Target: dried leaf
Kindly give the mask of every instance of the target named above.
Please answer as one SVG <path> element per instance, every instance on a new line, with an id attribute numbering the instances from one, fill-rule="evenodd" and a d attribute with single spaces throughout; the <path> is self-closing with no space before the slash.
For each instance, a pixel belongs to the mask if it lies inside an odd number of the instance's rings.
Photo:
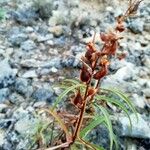
<path id="1" fill-rule="evenodd" d="M 139 6 L 140 4 L 143 0 L 140 0 L 136 1 L 134 4 L 134 2 L 130 4 L 132 6 L 129 7 L 128 14 L 131 15 L 136 14 Z"/>

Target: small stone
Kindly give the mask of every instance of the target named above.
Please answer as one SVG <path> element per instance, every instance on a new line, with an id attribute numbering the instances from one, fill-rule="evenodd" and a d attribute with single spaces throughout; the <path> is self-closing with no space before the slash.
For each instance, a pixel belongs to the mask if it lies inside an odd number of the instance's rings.
<path id="1" fill-rule="evenodd" d="M 145 66 L 149 69 L 150 69 L 150 60 L 149 56 L 145 56 L 143 62 Z"/>
<path id="2" fill-rule="evenodd" d="M 58 71 L 58 69 L 54 67 L 53 66 L 50 70 L 50 72 L 55 73 L 59 72 Z"/>
<path id="3" fill-rule="evenodd" d="M 8 108 L 8 105 L 4 104 L 0 104 L 0 113 L 4 112 L 2 111 Z"/>
<path id="4" fill-rule="evenodd" d="M 22 95 L 15 93 L 13 93 L 9 95 L 9 101 L 14 104 L 17 105 L 21 104 L 26 101 L 25 100 L 23 97 L 24 96 L 20 96 Z"/>
<path id="5" fill-rule="evenodd" d="M 7 100 L 10 93 L 10 92 L 8 88 L 2 88 L 4 89 L 0 89 L 0 103 L 2 103 Z"/>
<path id="6" fill-rule="evenodd" d="M 39 42 L 43 42 L 53 39 L 53 34 L 48 34 L 45 36 L 40 36 L 42 35 L 38 36 L 37 41 Z"/>
<path id="7" fill-rule="evenodd" d="M 132 97 L 134 105 L 139 108 L 144 109 L 146 104 L 145 103 L 145 98 L 142 96 L 140 96 L 136 94 L 132 94 Z"/>
<path id="8" fill-rule="evenodd" d="M 33 107 L 38 108 L 42 108 L 46 106 L 48 104 L 44 101 L 38 101 L 40 102 L 36 102 L 33 106 Z"/>
<path id="9" fill-rule="evenodd" d="M 23 78 L 17 78 L 16 82 L 15 83 L 15 90 L 19 93 L 28 97 L 31 96 L 32 92 L 33 92 L 33 88 L 30 86 L 29 85 L 28 80 Z"/>
<path id="10" fill-rule="evenodd" d="M 136 138 L 140 138 L 145 139 L 150 138 L 150 132 L 147 131 L 150 131 L 150 129 L 149 122 L 143 119 L 142 115 L 138 114 L 138 120 L 136 119 L 135 114 L 131 114 L 133 115 L 130 115 L 132 123 L 132 130 L 130 130 L 130 126 L 129 119 L 126 117 L 121 117 L 120 115 L 119 120 L 122 125 L 121 135 L 127 137 Z"/>
<path id="11" fill-rule="evenodd" d="M 11 19 L 12 17 L 14 21 L 15 19 L 15 21 L 20 23 L 21 24 L 26 26 L 30 26 L 34 24 L 35 23 L 35 19 L 36 21 L 39 17 L 39 16 L 35 9 L 32 8 L 34 7 L 31 7 L 27 8 L 23 9 L 25 8 L 23 8 L 16 11 L 17 10 L 13 11 L 9 12 L 9 13 L 11 17 Z"/>
<path id="12" fill-rule="evenodd" d="M 29 51 L 35 49 L 36 48 L 36 44 L 31 40 L 28 40 L 24 42 L 21 44 L 21 49 L 25 51 Z"/>
<path id="13" fill-rule="evenodd" d="M 150 32 L 150 22 L 148 22 L 144 24 L 144 30 L 148 32 Z"/>
<path id="14" fill-rule="evenodd" d="M 113 79 L 120 81 L 125 80 L 127 80 L 133 77 L 136 73 L 135 66 L 131 63 L 126 63 L 126 66 L 122 67 L 119 69 L 117 71 L 114 75 L 111 75 Z"/>
<path id="15" fill-rule="evenodd" d="M 135 20 L 134 18 L 132 21 L 131 19 L 128 25 L 128 28 L 134 33 L 136 34 L 141 33 L 143 32 L 144 26 L 144 22 L 140 20 L 142 19 L 137 19 Z"/>
<path id="16" fill-rule="evenodd" d="M 31 27 L 29 25 L 26 29 L 27 34 L 28 33 L 31 33 L 35 30 Z"/>
<path id="17" fill-rule="evenodd" d="M 20 46 L 22 42 L 26 41 L 28 38 L 28 36 L 23 32 L 22 28 L 17 27 L 19 26 L 15 26 L 11 28 L 8 32 L 8 42 L 12 43 L 11 44 L 11 45 L 16 46 Z"/>
<path id="18" fill-rule="evenodd" d="M 63 27 L 61 26 L 53 26 L 55 27 L 50 27 L 49 30 L 49 32 L 54 34 L 54 36 L 58 36 L 57 37 L 63 34 Z"/>
<path id="19" fill-rule="evenodd" d="M 47 89 L 43 88 L 40 88 L 38 89 L 34 92 L 32 96 L 35 100 L 40 101 L 46 101 L 51 102 L 53 99 L 54 92 L 52 88 Z"/>
<path id="20" fill-rule="evenodd" d="M 21 76 L 24 78 L 37 78 L 37 74 L 35 70 L 30 70 L 26 72 Z"/>
<path id="21" fill-rule="evenodd" d="M 45 43 L 48 45 L 53 46 L 54 44 L 55 43 L 51 40 L 49 40 Z"/>
<path id="22" fill-rule="evenodd" d="M 0 129 L 0 146 L 1 148 L 4 143 L 6 141 L 4 140 L 5 138 L 5 132 L 4 131 Z"/>
<path id="23" fill-rule="evenodd" d="M 62 66 L 65 67 L 72 67 L 75 60 L 75 58 L 73 57 L 66 57 L 68 58 L 64 58 L 61 63 Z"/>
<path id="24" fill-rule="evenodd" d="M 39 120 L 33 119 L 35 118 L 30 118 L 28 114 L 26 117 L 22 118 L 19 119 L 15 125 L 15 130 L 20 134 L 23 136 L 24 135 L 33 134 L 34 132 L 34 130 L 33 130 L 35 127 L 38 121 Z"/>
<path id="25" fill-rule="evenodd" d="M 148 89 L 144 89 L 143 92 L 146 98 L 150 98 L 150 88 L 146 88 Z"/>

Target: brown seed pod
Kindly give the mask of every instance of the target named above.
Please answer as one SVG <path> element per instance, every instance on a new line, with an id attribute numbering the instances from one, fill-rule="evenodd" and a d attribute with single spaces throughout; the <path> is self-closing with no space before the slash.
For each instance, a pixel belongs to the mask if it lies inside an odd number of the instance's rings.
<path id="1" fill-rule="evenodd" d="M 87 96 L 93 96 L 97 91 L 97 89 L 91 87 L 91 88 L 88 89 L 88 93 Z"/>
<path id="2" fill-rule="evenodd" d="M 73 104 L 77 106 L 82 104 L 83 103 L 83 99 L 81 95 L 80 90 L 78 90 L 76 94 L 74 99 L 72 100 Z"/>
<path id="3" fill-rule="evenodd" d="M 123 24 L 122 23 L 118 23 L 120 24 L 117 24 L 116 29 L 117 31 L 122 32 L 126 29 L 125 28 Z"/>
<path id="4" fill-rule="evenodd" d="M 80 79 L 83 83 L 84 82 L 88 83 L 91 77 L 91 73 L 90 73 L 84 63 L 80 73 Z"/>
<path id="5" fill-rule="evenodd" d="M 100 71 L 96 72 L 93 76 L 94 79 L 99 80 L 104 77 L 107 73 L 108 71 L 107 66 L 103 66 Z"/>
<path id="6" fill-rule="evenodd" d="M 103 42 L 104 42 L 108 41 L 108 37 L 107 34 L 103 33 L 100 33 L 100 37 Z"/>
<path id="7" fill-rule="evenodd" d="M 124 59 L 126 57 L 127 53 L 121 53 L 123 54 L 118 54 L 117 58 L 120 60 Z"/>

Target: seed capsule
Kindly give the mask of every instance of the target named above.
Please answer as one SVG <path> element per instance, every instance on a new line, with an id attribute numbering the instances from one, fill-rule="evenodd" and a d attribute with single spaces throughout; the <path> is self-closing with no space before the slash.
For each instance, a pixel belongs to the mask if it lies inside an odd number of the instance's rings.
<path id="1" fill-rule="evenodd" d="M 80 79 L 83 83 L 84 82 L 88 83 L 91 77 L 91 73 L 90 73 L 87 68 L 83 63 L 83 66 L 80 73 Z"/>

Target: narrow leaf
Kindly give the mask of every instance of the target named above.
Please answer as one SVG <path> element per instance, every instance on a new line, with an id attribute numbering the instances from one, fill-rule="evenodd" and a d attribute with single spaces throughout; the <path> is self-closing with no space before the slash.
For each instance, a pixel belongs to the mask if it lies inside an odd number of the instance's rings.
<path id="1" fill-rule="evenodd" d="M 90 124 L 85 127 L 80 133 L 80 137 L 82 138 L 86 137 L 89 132 L 97 126 L 102 123 L 103 123 L 104 119 L 104 117 L 102 116 L 97 116 L 93 118 L 95 119 L 91 121 Z"/>
<path id="2" fill-rule="evenodd" d="M 122 100 L 126 102 L 126 103 L 135 115 L 138 122 L 138 117 L 137 112 L 130 99 L 123 93 L 117 89 L 111 89 L 113 88 L 109 89 L 111 88 L 107 89 L 102 88 L 101 90 L 103 90 L 111 92 L 115 94 L 121 98 Z"/>
<path id="3" fill-rule="evenodd" d="M 78 85 L 74 85 L 68 88 L 61 94 L 59 96 L 55 101 L 54 105 L 53 103 L 52 112 L 54 110 L 64 97 L 71 91 L 72 91 L 78 87 L 80 87 L 84 85 L 82 84 L 76 84 Z"/>
<path id="4" fill-rule="evenodd" d="M 98 100 L 103 100 L 112 104 L 114 104 L 121 108 L 121 110 L 123 110 L 127 116 L 129 120 L 130 124 L 130 127 L 132 127 L 132 124 L 130 116 L 128 111 L 124 105 L 119 101 L 115 99 L 110 98 L 105 96 L 96 95 L 95 99 L 96 98 Z"/>
<path id="5" fill-rule="evenodd" d="M 100 106 L 101 105 L 93 104 L 99 109 L 100 109 L 103 114 L 105 118 L 106 123 L 109 131 L 110 141 L 110 150 L 112 150 L 113 146 L 113 141 L 115 141 L 114 137 L 114 133 L 113 132 L 111 120 L 110 121 L 109 115 L 107 111 L 104 107 Z"/>

